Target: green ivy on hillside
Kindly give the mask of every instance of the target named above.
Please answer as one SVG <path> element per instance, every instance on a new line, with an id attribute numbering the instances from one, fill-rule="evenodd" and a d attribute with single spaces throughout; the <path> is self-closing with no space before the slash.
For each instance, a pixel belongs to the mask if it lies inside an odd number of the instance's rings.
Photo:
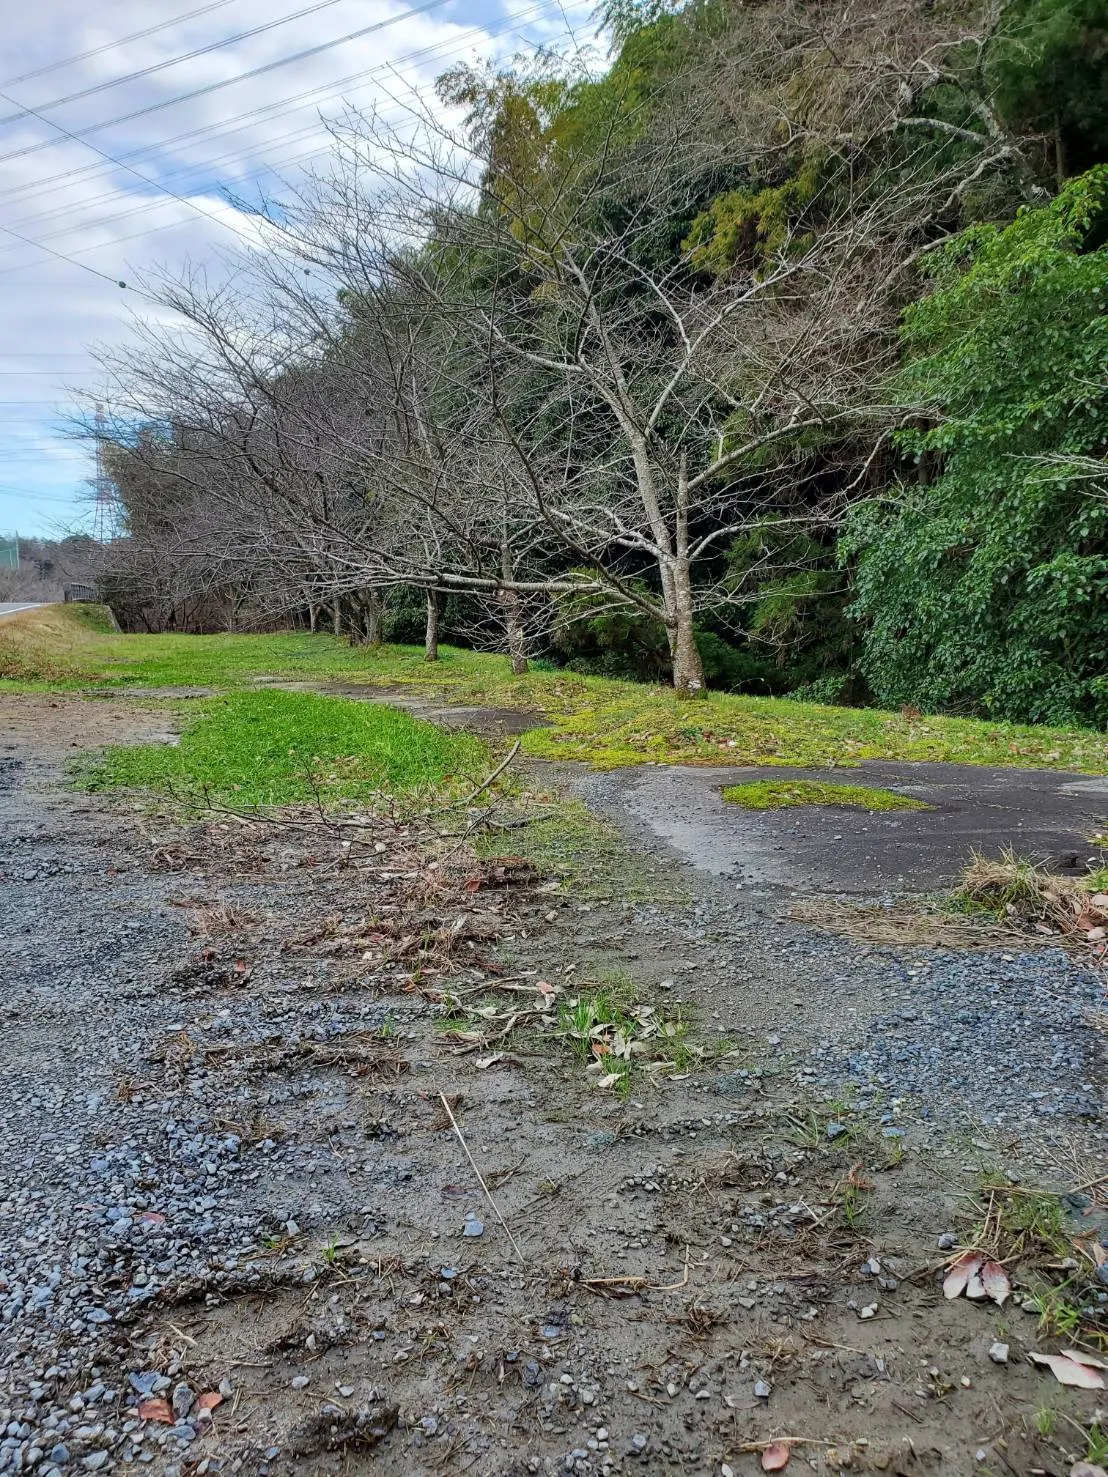
<path id="1" fill-rule="evenodd" d="M 902 337 L 908 361 L 896 386 L 904 405 L 921 409 L 918 422 L 900 435 L 901 447 L 918 465 L 920 479 L 895 501 L 872 499 L 856 510 L 842 544 L 843 557 L 856 562 L 855 614 L 869 622 L 862 667 L 880 704 L 912 702 L 929 709 L 975 710 L 1033 721 L 1108 723 L 1108 475 L 1099 476 L 1108 439 L 1108 166 L 1074 180 L 1050 206 L 1024 210 L 1009 227 L 973 226 L 931 257 L 928 268 L 935 289 L 907 312 Z"/>

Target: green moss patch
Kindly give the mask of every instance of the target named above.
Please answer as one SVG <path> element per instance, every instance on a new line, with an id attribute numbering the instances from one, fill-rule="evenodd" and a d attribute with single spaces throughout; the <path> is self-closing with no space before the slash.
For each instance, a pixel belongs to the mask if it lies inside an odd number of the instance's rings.
<path id="1" fill-rule="evenodd" d="M 747 782 L 725 788 L 723 794 L 724 800 L 748 809 L 763 810 L 819 805 L 859 807 L 870 811 L 923 810 L 932 808 L 924 802 L 885 789 L 802 780 L 766 780 Z"/>

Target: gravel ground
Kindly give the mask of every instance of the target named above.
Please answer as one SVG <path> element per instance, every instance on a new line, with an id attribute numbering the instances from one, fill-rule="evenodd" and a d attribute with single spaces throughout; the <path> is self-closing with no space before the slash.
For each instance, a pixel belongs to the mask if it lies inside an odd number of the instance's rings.
<path id="1" fill-rule="evenodd" d="M 858 1102 L 888 1108 L 911 1100 L 923 1121 L 947 1124 L 971 1121 L 1033 1134 L 1046 1119 L 1080 1123 L 1090 1139 L 1102 1140 L 1105 1037 L 1089 1028 L 1090 1019 L 1105 1009 L 1105 977 L 1080 967 L 1059 950 L 1021 954 L 926 956 L 908 965 L 898 960 L 887 966 L 893 981 L 873 991 L 885 1010 L 861 1031 L 847 1029 L 825 1037 L 811 1052 L 805 1076 L 819 1086 L 832 1087 L 844 1078 L 858 1084 Z"/>
<path id="2" fill-rule="evenodd" d="M 1036 1319 L 942 1300 L 925 1274 L 976 1177 L 973 1162 L 959 1178 L 967 1125 L 989 1128 L 983 1164 L 1003 1155 L 1024 1181 L 1076 1158 L 1084 1181 L 1104 1171 L 1102 983 L 1058 951 L 970 954 L 863 947 L 781 919 L 782 899 L 734 892 L 686 873 L 689 900 L 643 904 L 450 896 L 433 919 L 399 900 L 422 875 L 407 848 L 387 837 L 372 867 L 350 867 L 339 843 L 215 825 L 184 833 L 60 789 L 56 765 L 74 739 L 125 723 L 136 738 L 165 726 L 155 711 L 25 701 L 0 759 L 0 1002 L 5 1027 L 0 1116 L 0 1471 L 148 1470 L 169 1474 L 366 1471 L 607 1474 L 624 1470 L 754 1473 L 757 1445 L 785 1432 L 812 1434 L 817 1471 L 835 1471 L 834 1442 L 855 1468 L 910 1472 L 903 1435 L 952 1473 L 1068 1469 L 1034 1427 L 1046 1377 L 1018 1356 L 1035 1339 Z M 618 967 L 664 1009 L 681 1000 L 695 1011 L 698 1040 L 727 1039 L 727 1055 L 622 1102 L 588 1088 L 579 1066 L 558 1057 L 452 1055 L 440 1037 L 433 971 L 418 967 L 419 936 L 458 917 L 467 963 L 449 978 L 495 989 L 505 967 L 567 982 Z M 522 1248 L 522 1266 L 488 1207 L 438 1101 L 451 1099 Z M 799 1143 L 790 1124 L 831 1100 L 851 1102 L 849 1145 Z M 870 1206 L 860 1227 L 838 1210 L 843 1184 L 865 1162 Z M 998 1368 L 987 1353 L 1001 1332 L 1013 1348 L 1011 1367 Z M 901 1132 L 909 1154 L 903 1165 L 888 1157 Z M 1095 1396 L 1069 1407 L 1087 1420 Z"/>

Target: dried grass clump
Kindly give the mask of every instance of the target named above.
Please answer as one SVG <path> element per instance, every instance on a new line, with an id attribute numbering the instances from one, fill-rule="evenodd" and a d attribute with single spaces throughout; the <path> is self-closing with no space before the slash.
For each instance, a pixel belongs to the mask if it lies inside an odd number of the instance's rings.
<path id="1" fill-rule="evenodd" d="M 839 898 L 819 897 L 794 903 L 787 912 L 790 919 L 817 927 L 826 932 L 862 943 L 887 947 L 994 951 L 1017 940 L 1029 942 L 1024 931 L 1006 916 L 999 922 L 982 912 L 980 916 L 952 915 L 948 903 L 944 906 L 925 900 L 899 903 L 892 906 L 852 905 Z"/>
<path id="2" fill-rule="evenodd" d="M 1108 893 L 1092 891 L 1089 877 L 1066 877 L 1007 848 L 994 859 L 975 852 L 964 872 L 956 897 L 965 908 L 983 910 L 1000 919 L 1008 919 L 1041 933 L 1087 936 L 1096 939 L 1104 937 L 1108 922 Z"/>

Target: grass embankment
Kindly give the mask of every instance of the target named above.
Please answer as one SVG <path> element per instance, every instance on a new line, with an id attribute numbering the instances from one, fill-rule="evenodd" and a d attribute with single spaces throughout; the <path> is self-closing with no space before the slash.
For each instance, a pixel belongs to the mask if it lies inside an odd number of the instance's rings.
<path id="1" fill-rule="evenodd" d="M 800 807 L 816 805 L 858 807 L 869 811 L 924 810 L 932 808 L 924 802 L 887 789 L 799 780 L 786 781 L 752 781 L 725 788 L 723 792 L 724 800 L 746 809 L 763 810 Z"/>
<path id="2" fill-rule="evenodd" d="M 444 731 L 394 708 L 308 694 L 271 690 L 235 693 L 206 702 L 186 726 L 177 745 L 151 745 L 110 749 L 78 774 L 88 789 L 139 789 L 186 798 L 202 796 L 238 807 L 276 806 L 314 802 L 365 801 L 383 792 L 393 796 L 443 790 L 456 780 L 475 782 L 491 768 L 489 746 L 474 736 Z"/>
<path id="3" fill-rule="evenodd" d="M 849 765 L 866 758 L 1048 767 L 1094 773 L 1108 772 L 1108 736 L 1094 732 L 805 704 L 786 700 L 712 693 L 702 701 L 680 700 L 670 689 L 541 670 L 514 678 L 504 658 L 444 647 L 440 663 L 427 665 L 418 649 L 389 646 L 372 652 L 324 635 L 290 634 L 254 636 L 127 636 L 95 629 L 91 623 L 56 607 L 0 623 L 0 680 L 0 687 L 210 687 L 221 690 L 248 688 L 265 679 L 407 687 L 451 700 L 543 712 L 550 724 L 525 735 L 523 750 L 534 757 L 580 760 L 604 768 L 647 762 L 806 765 Z"/>

